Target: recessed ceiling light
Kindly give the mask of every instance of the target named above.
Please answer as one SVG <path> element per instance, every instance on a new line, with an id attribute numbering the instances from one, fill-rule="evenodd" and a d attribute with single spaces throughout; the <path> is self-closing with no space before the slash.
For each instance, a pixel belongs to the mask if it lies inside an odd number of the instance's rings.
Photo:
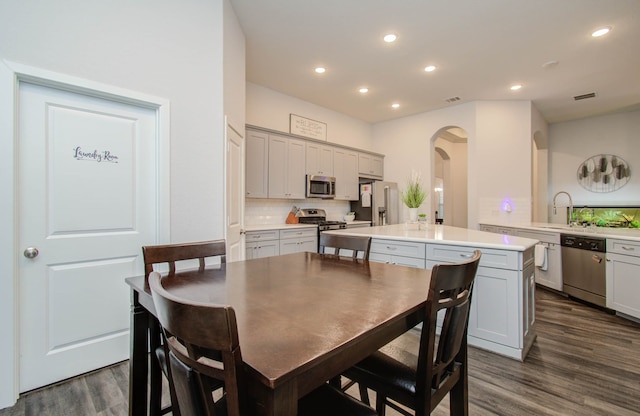
<path id="1" fill-rule="evenodd" d="M 594 37 L 599 37 L 605 35 L 610 32 L 611 28 L 610 26 L 609 26 L 598 29 L 591 34 L 593 38 Z"/>
<path id="2" fill-rule="evenodd" d="M 385 42 L 389 43 L 393 42 L 397 40 L 397 35 L 393 34 L 388 34 L 384 36 L 383 39 Z"/>
<path id="3" fill-rule="evenodd" d="M 390 106 L 395 109 L 396 109 L 400 107 L 400 104 L 398 103 L 394 103 Z"/>
<path id="4" fill-rule="evenodd" d="M 522 85 L 518 84 L 514 85 L 513 85 L 509 88 L 513 91 L 516 91 L 522 88 Z"/>
<path id="5" fill-rule="evenodd" d="M 368 88 L 364 87 L 362 88 L 360 88 L 359 91 L 360 93 L 364 94 L 368 92 L 369 90 Z"/>
<path id="6" fill-rule="evenodd" d="M 316 67 L 314 71 L 319 74 L 325 73 L 326 71 L 327 70 L 323 67 Z"/>
<path id="7" fill-rule="evenodd" d="M 435 66 L 431 65 L 428 66 L 423 69 L 427 72 L 433 72 L 436 68 Z"/>

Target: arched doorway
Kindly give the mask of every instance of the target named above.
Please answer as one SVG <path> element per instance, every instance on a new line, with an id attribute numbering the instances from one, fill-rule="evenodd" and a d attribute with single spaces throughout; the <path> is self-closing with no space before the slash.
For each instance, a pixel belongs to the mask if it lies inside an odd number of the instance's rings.
<path id="1" fill-rule="evenodd" d="M 442 220 L 443 224 L 457 227 L 466 228 L 468 223 L 467 184 L 467 132 L 459 127 L 445 127 L 437 132 L 432 139 L 433 168 L 431 182 L 434 186 L 431 201 L 434 217 Z"/>

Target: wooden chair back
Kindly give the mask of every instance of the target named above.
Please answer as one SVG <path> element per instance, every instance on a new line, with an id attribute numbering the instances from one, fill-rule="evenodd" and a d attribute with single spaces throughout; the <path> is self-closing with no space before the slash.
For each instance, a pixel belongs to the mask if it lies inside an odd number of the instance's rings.
<path id="1" fill-rule="evenodd" d="M 148 246 L 143 246 L 142 248 L 145 267 L 145 275 L 148 281 L 148 276 L 154 269 L 154 264 L 167 263 L 169 266 L 169 274 L 174 274 L 176 269 L 176 262 L 186 260 L 199 259 L 199 270 L 204 270 L 205 266 L 205 259 L 211 257 L 219 257 L 221 263 L 226 263 L 226 243 L 224 239 L 208 241 Z"/>
<path id="2" fill-rule="evenodd" d="M 170 363 L 179 406 L 182 414 L 215 416 L 221 414 L 232 416 L 246 414 L 244 407 L 246 403 L 246 387 L 235 312 L 231 306 L 216 306 L 199 304 L 175 297 L 163 288 L 161 275 L 153 271 L 148 278 L 157 315 L 164 332 L 170 352 Z M 211 391 L 221 382 L 225 383 L 225 394 L 221 402 L 214 403 Z M 227 412 L 220 412 L 221 407 Z"/>
<path id="3" fill-rule="evenodd" d="M 334 235 L 322 233 L 320 235 L 319 252 L 324 254 L 327 247 L 335 249 L 334 255 L 339 256 L 342 250 L 352 250 L 352 255 L 350 256 L 354 259 L 358 258 L 358 253 L 362 253 L 362 259 L 369 261 L 369 254 L 371 243 L 371 237 L 343 235 Z"/>
<path id="4" fill-rule="evenodd" d="M 429 414 L 452 388 L 464 377 L 463 383 L 466 383 L 467 332 L 471 301 L 472 290 L 481 256 L 481 252 L 476 250 L 468 261 L 454 264 L 438 264 L 433 267 L 427 302 L 427 309 L 420 341 L 416 383 L 416 405 L 429 404 L 428 408 L 416 409 L 416 414 Z M 440 310 L 445 310 L 444 318 L 439 338 L 436 334 L 437 318 Z M 468 397 L 461 397 L 456 400 L 462 405 L 467 402 Z"/>
<path id="5" fill-rule="evenodd" d="M 212 241 L 148 246 L 142 246 L 143 257 L 145 266 L 145 286 L 149 287 L 149 275 L 153 272 L 155 264 L 167 263 L 169 267 L 169 275 L 175 274 L 177 261 L 198 259 L 201 272 L 205 267 L 205 258 L 218 257 L 221 264 L 226 263 L 226 245 L 225 240 L 214 240 Z M 156 320 L 152 319 L 150 323 L 150 347 L 157 357 L 158 364 L 152 363 L 150 370 L 151 397 L 150 402 L 151 413 L 156 414 L 171 411 L 174 416 L 180 416 L 180 409 L 176 405 L 176 390 L 172 381 L 168 347 L 164 341 L 160 326 Z M 171 408 L 160 409 L 162 400 L 160 391 L 162 372 L 168 377 L 172 404 Z"/>

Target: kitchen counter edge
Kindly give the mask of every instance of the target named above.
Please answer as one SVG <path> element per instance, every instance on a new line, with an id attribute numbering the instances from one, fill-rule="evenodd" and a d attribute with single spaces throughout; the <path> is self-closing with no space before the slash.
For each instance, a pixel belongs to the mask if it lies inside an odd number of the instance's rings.
<path id="1" fill-rule="evenodd" d="M 440 225 L 429 224 L 426 230 L 419 230 L 416 224 L 397 224 L 392 225 L 325 231 L 330 234 L 344 234 L 369 237 L 380 239 L 400 241 L 408 241 L 437 244 L 517 251 L 525 251 L 535 246 L 539 240 L 507 235 L 503 235 L 476 230 Z"/>
<path id="2" fill-rule="evenodd" d="M 602 228 L 597 228 L 593 231 L 587 228 L 577 227 L 569 227 L 568 225 L 551 223 L 505 223 L 484 221 L 480 221 L 478 225 L 483 225 L 510 228 L 519 229 L 524 229 L 550 233 L 578 235 L 588 237 L 595 237 L 616 239 L 634 241 L 640 241 L 640 229 L 625 228 L 621 229 L 617 228 L 610 229 Z"/>

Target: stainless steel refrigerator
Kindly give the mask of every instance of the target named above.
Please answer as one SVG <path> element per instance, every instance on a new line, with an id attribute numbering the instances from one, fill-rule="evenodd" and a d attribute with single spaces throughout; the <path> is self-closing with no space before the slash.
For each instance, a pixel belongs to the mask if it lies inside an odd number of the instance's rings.
<path id="1" fill-rule="evenodd" d="M 373 226 L 392 224 L 397 224 L 399 220 L 399 193 L 397 183 L 391 182 L 367 180 L 365 181 L 361 180 L 359 187 L 359 192 L 360 196 L 358 201 L 351 201 L 351 209 L 355 214 L 355 220 L 371 221 Z"/>

